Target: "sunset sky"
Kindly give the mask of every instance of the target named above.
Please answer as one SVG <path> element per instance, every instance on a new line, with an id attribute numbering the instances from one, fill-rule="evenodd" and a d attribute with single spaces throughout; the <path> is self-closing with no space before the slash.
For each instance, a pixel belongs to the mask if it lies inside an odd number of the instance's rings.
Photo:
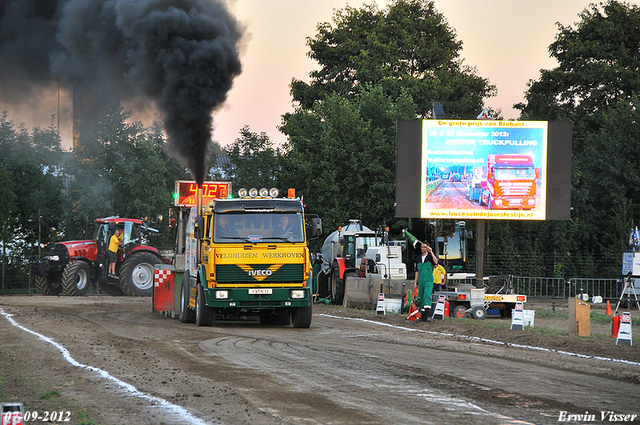
<path id="1" fill-rule="evenodd" d="M 349 5 L 357 8 L 372 1 L 321 0 L 317 2 L 293 0 L 245 1 L 230 3 L 231 11 L 246 25 L 251 38 L 243 54 L 243 73 L 236 80 L 224 108 L 214 115 L 214 138 L 224 146 L 236 139 L 241 126 L 249 125 L 253 132 L 265 132 L 277 144 L 285 141 L 284 135 L 277 130 L 282 114 L 293 110 L 289 88 L 292 78 L 309 81 L 309 72 L 319 68 L 317 63 L 307 58 L 306 38 L 315 36 L 317 22 L 330 22 L 334 11 Z M 463 44 L 462 57 L 467 65 L 477 68 L 477 73 L 497 86 L 498 96 L 487 101 L 488 107 L 501 108 L 505 119 L 518 118 L 511 105 L 522 101 L 527 81 L 539 78 L 539 70 L 556 66 L 555 61 L 549 58 L 548 48 L 558 32 L 556 22 L 571 26 L 579 20 L 578 14 L 592 2 L 585 0 L 491 0 L 475 2 L 468 0 L 435 0 L 436 9 L 443 14 Z M 381 9 L 387 6 L 387 1 L 377 0 L 377 4 Z"/>
<path id="2" fill-rule="evenodd" d="M 293 110 L 289 86 L 293 78 L 309 81 L 309 73 L 319 68 L 318 64 L 307 57 L 306 37 L 315 37 L 318 23 L 331 22 L 334 11 L 342 9 L 347 5 L 358 8 L 373 1 L 320 0 L 313 2 L 302 0 L 227 0 L 230 10 L 245 27 L 247 34 L 241 48 L 242 74 L 237 77 L 225 103 L 214 114 L 214 139 L 224 146 L 230 144 L 237 138 L 242 127 L 248 125 L 253 132 L 265 132 L 278 146 L 287 140 L 277 129 L 282 115 Z M 572 27 L 579 19 L 579 15 L 591 2 L 583 0 L 490 0 L 475 2 L 468 0 L 435 0 L 436 9 L 443 14 L 463 45 L 461 56 L 465 64 L 477 68 L 477 74 L 497 86 L 498 96 L 487 100 L 488 106 L 501 109 L 505 119 L 517 119 L 517 113 L 511 107 L 522 100 L 528 80 L 539 78 L 539 70 L 553 68 L 557 64 L 548 56 L 548 48 L 558 32 L 556 22 Z M 26 101 L 21 104 L 0 101 L 0 110 L 9 110 L 11 120 L 24 123 L 28 127 L 47 127 L 52 124 L 51 117 L 59 114 L 63 149 L 71 148 L 71 102 L 68 94 L 53 87 L 48 91 L 42 91 L 39 98 Z M 149 117 L 134 114 L 134 118 L 150 124 Z M 376 0 L 378 7 L 383 10 L 388 4 L 387 0 Z"/>

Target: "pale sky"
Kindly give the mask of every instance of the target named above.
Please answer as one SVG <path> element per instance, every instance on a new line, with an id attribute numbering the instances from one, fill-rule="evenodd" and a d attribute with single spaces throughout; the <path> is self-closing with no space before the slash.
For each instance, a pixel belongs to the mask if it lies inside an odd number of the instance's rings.
<path id="1" fill-rule="evenodd" d="M 231 4 L 230 8 L 237 18 L 246 25 L 251 37 L 242 56 L 243 72 L 236 80 L 224 107 L 214 115 L 214 138 L 224 146 L 234 141 L 243 125 L 249 125 L 253 132 L 265 132 L 277 145 L 287 140 L 276 128 L 281 122 L 282 113 L 294 111 L 288 86 L 293 78 L 309 82 L 309 73 L 319 68 L 318 64 L 307 57 L 306 37 L 315 37 L 317 22 L 331 22 L 334 10 L 342 9 L 347 5 L 358 8 L 373 1 L 320 0 L 313 2 L 298 0 L 239 0 Z M 467 65 L 477 68 L 477 74 L 497 86 L 498 95 L 488 100 L 487 105 L 493 108 L 501 108 L 505 119 L 515 119 L 518 115 L 511 105 L 522 101 L 528 80 L 539 78 L 540 69 L 550 69 L 558 64 L 549 58 L 548 49 L 558 32 L 556 22 L 573 26 L 579 19 L 578 14 L 593 2 L 586 0 L 435 0 L 436 9 L 443 14 L 463 44 L 461 55 Z M 387 0 L 376 0 L 380 10 L 387 6 Z"/>
<path id="2" fill-rule="evenodd" d="M 347 5 L 358 8 L 375 1 L 381 10 L 387 6 L 387 0 L 348 1 L 344 0 L 227 0 L 232 13 L 245 25 L 248 34 L 242 49 L 243 72 L 235 80 L 226 102 L 214 115 L 214 139 L 224 146 L 238 138 L 240 129 L 247 124 L 254 133 L 265 132 L 277 146 L 287 140 L 277 129 L 282 115 L 293 110 L 289 87 L 293 78 L 309 82 L 309 73 L 319 68 L 318 64 L 307 57 L 306 37 L 315 37 L 317 23 L 331 22 L 334 11 L 342 9 Z M 477 68 L 477 74 L 497 86 L 498 95 L 488 100 L 487 105 L 496 109 L 501 108 L 505 119 L 518 118 L 511 105 L 522 101 L 528 80 L 539 78 L 540 69 L 549 69 L 558 65 L 548 56 L 548 46 L 553 42 L 558 31 L 556 23 L 573 26 L 579 19 L 578 14 L 592 2 L 588 0 L 487 0 L 474 2 L 470 0 L 434 0 L 436 9 L 443 14 L 463 45 L 461 57 L 467 65 Z M 8 109 L 12 120 L 25 123 L 29 129 L 34 126 L 47 127 L 51 122 L 51 116 L 59 112 L 54 102 L 39 101 L 17 110 L 17 105 L 0 105 L 0 111 L 4 108 Z M 63 148 L 71 148 L 71 101 L 61 92 L 60 115 L 60 126 Z M 54 99 L 58 97 L 54 92 L 42 93 L 43 98 Z"/>

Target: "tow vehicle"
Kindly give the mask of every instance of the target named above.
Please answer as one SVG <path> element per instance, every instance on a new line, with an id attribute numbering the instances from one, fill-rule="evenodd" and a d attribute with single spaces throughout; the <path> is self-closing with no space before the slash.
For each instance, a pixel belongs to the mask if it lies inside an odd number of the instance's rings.
<path id="1" fill-rule="evenodd" d="M 194 322 L 200 326 L 212 326 L 218 318 L 241 318 L 249 316 L 258 316 L 262 324 L 291 325 L 297 328 L 307 328 L 311 326 L 313 312 L 312 297 L 311 263 L 307 243 L 308 237 L 315 238 L 321 234 L 321 221 L 317 216 L 306 221 L 303 201 L 290 189 L 287 198 L 279 198 L 277 189 L 248 190 L 240 189 L 237 198 L 213 198 L 203 210 L 199 204 L 189 210 L 184 236 L 185 260 L 180 297 L 180 307 L 179 318 L 181 322 Z"/>

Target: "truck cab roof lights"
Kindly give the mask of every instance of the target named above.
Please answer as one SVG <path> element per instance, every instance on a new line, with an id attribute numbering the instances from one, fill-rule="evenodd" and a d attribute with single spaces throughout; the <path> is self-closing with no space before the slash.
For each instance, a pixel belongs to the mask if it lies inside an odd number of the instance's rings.
<path id="1" fill-rule="evenodd" d="M 238 190 L 238 198 L 253 198 L 258 199 L 263 198 L 261 199 L 277 198 L 279 194 L 278 189 L 274 188 L 269 189 L 265 188 L 258 189 L 256 188 L 252 188 L 248 190 L 246 188 L 242 188 Z"/>

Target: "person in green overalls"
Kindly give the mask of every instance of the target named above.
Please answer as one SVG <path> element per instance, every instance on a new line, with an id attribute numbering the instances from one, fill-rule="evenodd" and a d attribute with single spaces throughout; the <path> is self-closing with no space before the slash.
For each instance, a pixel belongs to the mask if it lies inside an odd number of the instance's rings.
<path id="1" fill-rule="evenodd" d="M 429 321 L 431 320 L 431 315 L 432 293 L 434 285 L 433 271 L 435 266 L 438 264 L 438 259 L 427 242 L 421 242 L 421 255 L 417 260 L 414 287 L 418 289 L 418 293 L 419 307 L 421 315 L 421 319 Z"/>

